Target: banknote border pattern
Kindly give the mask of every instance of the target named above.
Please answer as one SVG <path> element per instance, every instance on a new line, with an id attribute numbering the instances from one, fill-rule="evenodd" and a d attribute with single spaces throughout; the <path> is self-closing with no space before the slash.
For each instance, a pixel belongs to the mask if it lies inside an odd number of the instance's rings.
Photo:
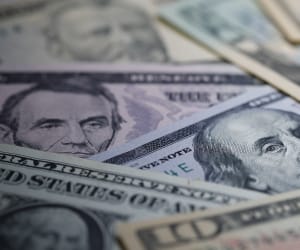
<path id="1" fill-rule="evenodd" d="M 135 84 L 180 84 L 184 83 L 197 84 L 219 84 L 242 85 L 248 85 L 259 86 L 260 84 L 258 80 L 247 75 L 239 74 L 200 73 L 190 72 L 181 73 L 169 72 L 168 71 L 161 73 L 152 71 L 146 72 L 147 71 L 136 72 L 132 71 L 123 73 L 124 72 L 119 71 L 107 73 L 108 72 L 82 71 L 71 72 L 69 71 L 51 71 L 53 72 L 42 71 L 33 73 L 29 72 L 21 71 L 8 72 L 0 69 L 0 84 L 13 84 L 32 83 L 39 82 L 39 80 L 48 77 L 52 77 L 54 81 L 56 77 L 68 77 L 72 76 L 81 77 L 89 77 L 94 78 L 95 82 L 102 84 L 108 83 L 113 84 L 128 83 Z"/>
<path id="2" fill-rule="evenodd" d="M 292 198 L 282 201 L 271 202 L 271 203 L 248 207 L 245 208 L 227 212 L 223 214 L 211 215 L 205 216 L 198 219 L 194 216 L 193 218 L 186 220 L 182 220 L 179 222 L 166 222 L 158 225 L 148 226 L 144 228 L 138 229 L 135 232 L 136 236 L 143 242 L 143 246 L 148 250 L 161 249 L 174 247 L 178 247 L 179 242 L 166 244 L 166 245 L 155 246 L 155 242 L 150 231 L 160 228 L 169 228 L 173 230 L 181 224 L 189 224 L 192 226 L 203 221 L 211 221 L 217 226 L 214 234 L 208 236 L 197 234 L 197 237 L 191 237 L 190 239 L 181 241 L 184 244 L 188 244 L 199 241 L 211 240 L 217 237 L 223 233 L 230 232 L 258 225 L 265 223 L 283 220 L 286 218 L 300 214 L 300 197 L 296 198 Z"/>
<path id="3" fill-rule="evenodd" d="M 199 189 L 199 187 L 185 187 L 178 184 L 175 185 L 171 183 L 160 181 L 162 180 L 149 179 L 140 177 L 132 176 L 121 173 L 116 173 L 109 171 L 98 170 L 90 168 L 86 168 L 79 165 L 71 164 L 67 164 L 62 162 L 45 160 L 24 155 L 8 153 L 0 150 L 0 162 L 10 165 L 21 165 L 27 167 L 27 168 L 38 169 L 45 172 L 51 172 L 59 173 L 63 175 L 69 175 L 84 178 L 106 182 L 117 183 L 118 185 L 129 186 L 135 186 L 131 184 L 135 180 L 141 180 L 145 182 L 164 184 L 164 189 L 157 189 L 151 186 L 149 187 L 142 185 L 137 186 L 140 189 L 149 189 L 153 192 L 164 193 L 168 193 L 181 198 L 185 196 L 196 200 L 200 197 L 181 193 L 180 188 L 187 190 L 191 192 L 197 193 L 201 192 L 209 194 L 214 194 L 214 196 L 223 195 L 221 196 L 226 197 L 221 201 L 214 199 L 215 202 L 221 204 L 230 204 L 231 199 L 232 200 L 242 201 L 247 200 L 238 196 L 230 195 L 226 194 L 221 191 L 211 191 L 204 188 Z M 94 177 L 94 178 L 89 176 L 96 175 L 98 174 L 109 175 L 116 177 L 112 180 L 108 178 L 102 178 L 98 179 Z M 132 180 L 132 182 L 128 183 L 116 180 L 119 177 L 127 178 Z M 73 174 L 77 170 L 81 170 L 80 174 Z M 71 168 L 67 172 L 63 169 L 67 167 Z M 211 201 L 211 197 L 207 197 L 207 201 Z M 201 196 L 204 201 L 206 198 L 205 196 Z M 13 162 L 13 160 L 17 160 L 18 158 L 19 162 Z M 29 164 L 28 160 L 33 161 Z M 4 158 L 8 156 L 8 159 Z"/>

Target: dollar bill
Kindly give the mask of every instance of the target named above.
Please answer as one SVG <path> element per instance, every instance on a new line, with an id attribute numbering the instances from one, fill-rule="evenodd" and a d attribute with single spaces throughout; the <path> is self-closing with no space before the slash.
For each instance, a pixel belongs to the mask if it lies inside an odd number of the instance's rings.
<path id="1" fill-rule="evenodd" d="M 289 41 L 293 43 L 300 43 L 300 19 L 298 14 L 300 10 L 300 3 L 294 0 L 275 0 L 271 1 L 265 0 L 260 0 L 261 4 L 265 9 L 266 13 L 269 14 L 272 19 L 276 23 L 278 27 Z"/>
<path id="2" fill-rule="evenodd" d="M 106 164 L 95 163 L 91 161 L 26 149 L 19 147 L 0 145 L 0 235 L 1 249 L 8 249 L 12 250 L 29 249 L 33 250 L 50 249 L 64 250 L 69 249 L 103 249 L 117 249 L 114 232 L 116 222 L 152 218 L 169 214 L 183 213 L 206 208 L 232 204 L 250 199 L 264 198 L 261 194 L 236 189 L 226 188 L 221 189 L 217 186 L 204 183 L 190 183 L 186 180 L 130 170 Z"/>
<path id="3" fill-rule="evenodd" d="M 153 250 L 157 249 L 162 250 L 173 249 L 196 250 L 241 250 L 239 249 L 252 250 L 287 250 L 285 249 L 295 250 L 299 249 L 300 191 L 275 196 L 254 202 L 248 202 L 242 205 L 233 206 L 229 208 L 219 209 L 212 211 L 197 212 L 189 214 L 175 216 L 171 216 L 158 220 L 130 223 L 132 224 L 121 224 L 118 228 L 118 233 L 126 249 Z"/>
<path id="4" fill-rule="evenodd" d="M 11 10 L 0 9 L 0 65 L 7 65 L 50 65 L 67 62 L 75 64 L 82 62 L 110 62 L 114 63 L 135 62 L 180 62 L 201 61 L 205 60 L 212 61 L 218 60 L 216 56 L 204 49 L 197 49 L 196 44 L 181 36 L 176 32 L 158 22 L 154 17 L 156 6 L 149 0 L 64 0 L 58 1 L 40 0 L 38 5 L 22 3 Z"/>
<path id="5" fill-rule="evenodd" d="M 268 83 L 285 92 L 300 101 L 300 87 L 299 89 L 300 77 L 299 72 L 300 66 L 299 47 L 295 47 L 286 42 L 282 36 L 274 26 L 264 15 L 257 5 L 257 1 L 253 0 L 227 0 L 229 1 L 217 0 L 210 1 L 202 0 L 187 0 L 161 7 L 160 15 L 162 19 L 184 32 L 195 40 L 207 46 L 224 58 L 238 65 L 249 72 L 264 80 Z"/>
<path id="6" fill-rule="evenodd" d="M 198 179 L 248 189 L 252 189 L 267 193 L 277 193 L 300 188 L 299 176 L 300 172 L 299 164 L 300 132 L 300 106 L 296 101 L 268 87 L 267 88 L 249 92 L 202 112 L 147 134 L 136 139 L 95 156 L 91 159 L 110 163 L 129 166 L 136 169 L 158 171 L 168 174 L 193 179 Z"/>
<path id="7" fill-rule="evenodd" d="M 129 141 L 137 137 L 186 117 L 252 89 L 261 89 L 261 83 L 232 66 L 224 64 L 216 65 L 184 66 L 164 66 L 160 65 L 144 66 L 93 66 L 89 64 L 78 67 L 69 66 L 59 67 L 42 67 L 33 69 L 0 69 L 0 142 L 52 152 L 69 154 L 86 158 L 112 147 Z"/>

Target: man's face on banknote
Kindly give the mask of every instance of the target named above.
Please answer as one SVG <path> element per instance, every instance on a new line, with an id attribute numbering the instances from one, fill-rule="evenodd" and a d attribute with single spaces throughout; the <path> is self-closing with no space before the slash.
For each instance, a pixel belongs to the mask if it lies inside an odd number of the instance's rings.
<path id="1" fill-rule="evenodd" d="M 112 127 L 112 105 L 107 99 L 102 96 L 93 96 L 87 93 L 72 93 L 64 92 L 62 93 L 43 90 L 32 93 L 24 98 L 12 111 L 12 116 L 17 125 L 15 129 L 11 128 L 9 132 L 10 133 L 14 144 L 46 151 L 58 153 L 71 154 L 80 157 L 88 157 L 107 148 L 114 136 L 114 130 Z"/>
<path id="2" fill-rule="evenodd" d="M 217 120 L 210 130 L 209 134 L 210 142 L 212 149 L 209 155 L 209 162 L 213 165 L 223 166 L 230 169 L 232 164 L 232 172 L 242 172 L 241 176 L 254 177 L 259 188 L 266 186 L 275 192 L 281 192 L 299 188 L 300 186 L 300 117 L 295 114 L 283 111 L 263 109 L 255 109 L 251 110 L 246 110 L 227 115 Z M 235 183 L 234 178 L 234 173 L 228 182 Z M 238 158 L 234 162 L 231 158 Z M 221 153 L 218 159 L 217 152 Z M 228 156 L 223 157 L 224 153 Z M 199 160 L 202 155 L 199 154 Z"/>
<path id="3" fill-rule="evenodd" d="M 36 223 L 41 222 L 41 227 L 35 232 L 31 235 L 27 241 L 28 244 L 25 249 L 32 250 L 45 250 L 49 249 L 62 250 L 78 250 L 89 249 L 88 244 L 88 229 L 83 220 L 79 218 L 79 216 L 68 211 L 61 210 L 57 216 L 49 214 L 47 215 L 50 211 L 45 210 L 43 215 L 39 218 L 37 217 L 35 222 L 30 223 Z"/>
<path id="4" fill-rule="evenodd" d="M 109 5 L 104 6 L 92 5 L 85 5 L 73 6 L 57 15 L 50 28 L 55 35 L 56 41 L 64 51 L 68 51 L 69 55 L 75 59 L 79 60 L 94 61 L 156 61 L 161 62 L 167 60 L 164 47 L 152 23 L 145 13 L 135 7 L 128 5 Z"/>
<path id="5" fill-rule="evenodd" d="M 88 236 L 89 230 L 84 220 L 73 211 L 62 208 L 48 208 L 44 207 L 44 208 L 20 211 L 12 215 L 4 221 L 5 228 L 0 228 L 1 239 L 4 240 L 4 248 L 14 250 L 20 249 L 29 250 L 47 250 L 51 249 L 60 250 L 86 250 L 90 249 Z M 8 226 L 11 230 L 6 230 Z M 26 232 L 23 231 L 26 226 Z M 11 222 L 9 226 L 9 221 Z"/>

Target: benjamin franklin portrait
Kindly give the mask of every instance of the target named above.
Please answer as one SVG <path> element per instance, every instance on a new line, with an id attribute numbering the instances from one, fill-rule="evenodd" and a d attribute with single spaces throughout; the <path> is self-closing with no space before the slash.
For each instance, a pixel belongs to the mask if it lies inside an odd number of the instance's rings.
<path id="1" fill-rule="evenodd" d="M 300 116 L 294 113 L 280 110 L 256 108 L 233 112 L 208 120 L 203 127 L 194 138 L 194 157 L 200 164 L 204 172 L 207 181 L 243 188 L 247 188 L 268 193 L 276 193 L 283 192 L 300 188 Z"/>
<path id="2" fill-rule="evenodd" d="M 45 36 L 47 48 L 50 54 L 55 57 L 78 61 L 107 62 L 164 62 L 168 61 L 168 57 L 166 49 L 154 24 L 152 19 L 145 11 L 134 5 L 122 0 L 100 1 L 89 1 L 67 1 L 66 4 L 51 12 L 47 27 L 45 31 Z"/>
<path id="3" fill-rule="evenodd" d="M 87 250 L 106 249 L 106 238 L 103 225 L 92 216 L 78 209 L 57 205 L 35 205 L 13 210 L 1 215 L 0 216 L 0 245 L 2 250 Z"/>
<path id="4" fill-rule="evenodd" d="M 114 96 L 110 91 L 100 84 L 95 84 L 92 78 L 86 77 L 67 76 L 65 77 L 60 76 L 55 78 L 41 78 L 29 88 L 17 92 L 9 96 L 2 105 L 0 115 L 0 139 L 1 143 L 12 144 L 50 152 L 66 154 L 86 158 L 103 151 L 109 148 L 121 127 L 123 120 L 118 111 L 118 103 Z"/>

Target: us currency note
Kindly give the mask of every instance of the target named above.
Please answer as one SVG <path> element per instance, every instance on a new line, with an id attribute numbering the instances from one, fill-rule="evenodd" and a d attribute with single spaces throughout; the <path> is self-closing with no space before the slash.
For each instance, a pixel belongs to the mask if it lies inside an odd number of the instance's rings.
<path id="1" fill-rule="evenodd" d="M 205 49 L 198 49 L 195 44 L 157 21 L 154 17 L 156 6 L 149 0 L 63 0 L 59 1 L 39 0 L 37 5 L 24 2 L 20 5 L 16 4 L 14 9 L 0 8 L 0 65 L 36 65 L 40 64 L 49 65 L 67 62 L 77 64 L 84 62 L 110 62 L 114 63 L 135 62 L 170 62 L 210 61 L 214 61 L 218 58 Z"/>
<path id="2" fill-rule="evenodd" d="M 202 112 L 147 134 L 136 139 L 95 156 L 91 159 L 110 163 L 129 166 L 136 169 L 158 171 L 191 179 L 197 179 L 248 189 L 253 189 L 258 191 L 272 194 L 300 188 L 299 150 L 300 146 L 300 107 L 297 102 L 267 86 L 266 88 L 249 92 Z"/>
<path id="3" fill-rule="evenodd" d="M 221 189 L 217 186 L 200 183 L 194 184 L 182 179 L 134 171 L 112 165 L 95 163 L 89 161 L 11 146 L 0 145 L 0 235 L 1 249 L 19 250 L 24 249 L 38 250 L 45 249 L 55 249 L 59 250 L 74 249 L 103 249 L 117 249 L 114 232 L 116 222 L 150 218 L 170 214 L 183 213 L 206 208 L 232 204 L 250 199 L 265 197 L 260 194 L 236 189 L 226 188 Z"/>
<path id="4" fill-rule="evenodd" d="M 0 69 L 0 142 L 7 143 L 57 153 L 62 153 L 85 158 L 131 140 L 156 129 L 169 124 L 250 90 L 263 88 L 258 81 L 232 66 L 223 64 L 218 65 L 182 66 L 164 66 L 160 65 L 144 66 L 114 66 L 109 65 L 93 66 L 89 64 L 78 67 L 68 66 L 27 69 Z"/>
<path id="5" fill-rule="evenodd" d="M 118 233 L 126 249 L 154 250 L 157 249 L 161 250 L 174 249 L 178 250 L 182 249 L 187 250 L 263 250 L 295 250 L 299 249 L 300 195 L 300 191 L 297 191 L 275 196 L 254 202 L 248 202 L 242 205 L 233 206 L 229 208 L 219 209 L 212 211 L 197 212 L 183 215 L 171 216 L 158 220 L 130 223 L 132 224 L 121 224 L 118 228 Z"/>
<path id="6" fill-rule="evenodd" d="M 226 1 L 218 0 L 209 1 L 201 0 L 186 0 L 171 4 L 161 8 L 160 15 L 162 19 L 184 32 L 191 37 L 210 48 L 226 59 L 236 64 L 270 84 L 283 91 L 300 101 L 300 77 L 299 73 L 300 65 L 299 47 L 295 47 L 285 41 L 281 34 L 259 8 L 256 0 L 230 0 Z"/>
<path id="7" fill-rule="evenodd" d="M 300 3 L 296 1 L 292 0 L 275 0 L 271 1 L 265 0 L 260 0 L 260 1 L 266 12 L 272 19 L 276 23 L 278 27 L 289 41 L 293 43 L 300 43 L 300 19 L 298 14 L 300 10 Z"/>

